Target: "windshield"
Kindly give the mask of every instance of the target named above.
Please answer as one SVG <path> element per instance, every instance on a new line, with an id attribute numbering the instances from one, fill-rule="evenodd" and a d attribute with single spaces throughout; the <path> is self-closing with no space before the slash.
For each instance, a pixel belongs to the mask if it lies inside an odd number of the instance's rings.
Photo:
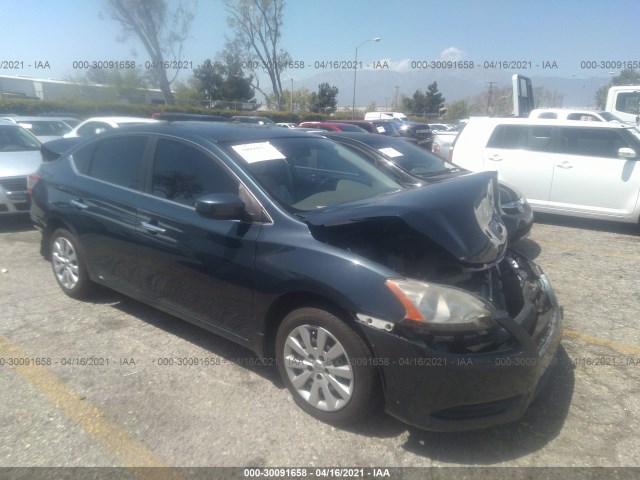
<path id="1" fill-rule="evenodd" d="M 18 126 L 0 126 L 0 152 L 10 152 L 36 150 L 40 150 L 41 144 L 39 140 L 23 128 Z"/>
<path id="2" fill-rule="evenodd" d="M 348 124 L 340 124 L 338 128 L 342 131 L 349 132 L 355 132 L 366 133 L 366 130 L 356 125 Z"/>
<path id="3" fill-rule="evenodd" d="M 62 136 L 72 130 L 72 128 L 64 122 L 55 120 L 47 120 L 43 121 L 39 120 L 29 120 L 24 122 L 19 122 L 20 125 L 27 129 L 36 136 Z"/>
<path id="4" fill-rule="evenodd" d="M 268 141 L 245 144 L 230 144 L 223 148 L 235 158 L 240 158 L 254 178 L 273 198 L 290 211 L 297 212 L 308 211 L 369 198 L 385 193 L 402 189 L 399 184 L 369 163 L 365 158 L 341 146 L 323 138 L 276 138 Z"/>
<path id="5" fill-rule="evenodd" d="M 377 149 L 394 163 L 406 171 L 416 176 L 427 175 L 432 175 L 447 172 L 457 168 L 456 166 L 448 163 L 441 158 L 428 152 L 421 148 L 407 142 L 397 142 L 391 147 L 386 147 L 378 146 Z"/>
<path id="6" fill-rule="evenodd" d="M 396 126 L 394 121 L 387 121 L 385 122 L 374 122 L 375 127 L 376 131 L 380 134 L 391 136 L 401 136 Z"/>

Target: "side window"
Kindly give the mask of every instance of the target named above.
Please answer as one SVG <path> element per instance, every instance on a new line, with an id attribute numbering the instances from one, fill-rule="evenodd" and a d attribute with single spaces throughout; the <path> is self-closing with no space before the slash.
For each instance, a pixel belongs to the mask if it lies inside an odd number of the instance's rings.
<path id="1" fill-rule="evenodd" d="M 239 187 L 234 178 L 215 160 L 201 151 L 189 145 L 171 140 L 158 139 L 154 161 L 152 181 L 152 195 L 186 205 L 193 206 L 199 196 L 212 193 L 232 193 L 238 195 Z"/>
<path id="2" fill-rule="evenodd" d="M 552 132 L 552 128 L 545 126 L 509 125 L 498 125 L 495 129 L 488 142 L 487 147 L 491 148 L 512 149 L 520 149 L 534 151 L 548 151 Z"/>
<path id="3" fill-rule="evenodd" d="M 552 128 L 545 126 L 533 126 L 529 128 L 529 133 L 527 145 L 527 149 L 533 151 L 549 151 L 550 144 L 552 133 Z"/>
<path id="4" fill-rule="evenodd" d="M 616 102 L 615 109 L 619 111 L 638 115 L 640 112 L 640 92 L 620 92 L 616 97 Z"/>
<path id="5" fill-rule="evenodd" d="M 624 147 L 628 146 L 622 137 L 615 131 L 610 129 L 582 128 L 563 128 L 561 136 L 566 145 L 565 152 L 574 155 L 589 156 L 618 158 L 618 149 Z"/>
<path id="6" fill-rule="evenodd" d="M 528 127 L 523 125 L 497 125 L 487 144 L 487 148 L 516 149 L 526 148 L 527 144 L 528 131 Z"/>
<path id="7" fill-rule="evenodd" d="M 557 114 L 554 112 L 544 112 L 540 114 L 539 113 L 538 118 L 543 119 L 557 119 Z"/>
<path id="8" fill-rule="evenodd" d="M 600 121 L 597 117 L 591 114 L 585 113 L 572 113 L 567 116 L 568 121 L 569 120 L 588 121 Z"/>
<path id="9" fill-rule="evenodd" d="M 74 155 L 74 160 L 80 171 L 91 177 L 117 185 L 133 189 L 139 189 L 141 185 L 141 166 L 143 161 L 147 138 L 138 136 L 125 136 L 105 139 L 89 146 L 87 153 L 80 151 L 78 156 Z"/>

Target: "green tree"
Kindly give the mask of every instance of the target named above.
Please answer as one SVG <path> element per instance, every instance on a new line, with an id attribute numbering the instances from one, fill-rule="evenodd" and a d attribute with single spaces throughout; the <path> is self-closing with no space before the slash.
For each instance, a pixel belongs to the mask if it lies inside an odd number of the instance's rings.
<path id="1" fill-rule="evenodd" d="M 212 104 L 217 101 L 242 102 L 250 102 L 254 101 L 254 90 L 251 86 L 251 78 L 245 78 L 238 62 L 234 63 L 233 59 L 227 59 L 229 63 L 224 64 L 208 59 L 193 71 L 193 76 L 195 80 L 194 86 L 201 94 L 205 98 Z"/>
<path id="2" fill-rule="evenodd" d="M 469 103 L 467 99 L 462 99 L 464 100 L 459 100 L 452 103 L 447 107 L 447 111 L 445 115 L 445 120 L 448 122 L 455 122 L 461 119 L 467 118 L 470 116 L 470 112 Z"/>
<path id="3" fill-rule="evenodd" d="M 201 90 L 198 80 L 192 76 L 186 81 L 178 80 L 174 83 L 174 94 L 177 102 L 192 105 L 204 105 L 208 100 Z"/>
<path id="4" fill-rule="evenodd" d="M 632 85 L 640 85 L 640 72 L 630 69 L 620 71 L 622 72 L 618 75 L 613 77 L 609 83 L 610 84 L 603 85 L 596 91 L 595 96 L 596 107 L 599 109 L 604 110 L 609 89 L 611 86 Z"/>
<path id="5" fill-rule="evenodd" d="M 416 90 L 411 98 L 404 95 L 402 95 L 401 105 L 404 112 L 408 114 L 421 114 L 426 112 L 426 108 L 427 104 L 425 94 L 419 90 Z"/>
<path id="6" fill-rule="evenodd" d="M 333 113 L 337 104 L 337 96 L 339 91 L 337 87 L 333 86 L 326 82 L 323 82 L 318 87 L 318 92 L 313 92 L 311 95 L 311 102 L 315 111 L 325 113 Z"/>
<path id="7" fill-rule="evenodd" d="M 283 91 L 281 81 L 281 73 L 286 70 L 291 58 L 287 51 L 280 47 L 282 33 L 284 0 L 225 0 L 225 6 L 228 13 L 228 23 L 234 34 L 234 38 L 227 42 L 226 50 L 230 50 L 241 58 L 245 65 L 249 65 L 254 78 L 258 79 L 257 70 L 262 70 L 267 74 L 271 83 L 273 96 L 268 95 L 256 82 L 253 86 L 269 99 L 274 97 L 276 105 L 282 106 L 283 100 Z"/>
<path id="8" fill-rule="evenodd" d="M 438 90 L 437 82 L 435 80 L 432 84 L 428 85 L 425 96 L 425 105 L 424 112 L 432 114 L 439 114 L 440 108 L 442 108 L 445 100 L 441 93 Z"/>
<path id="9" fill-rule="evenodd" d="M 221 87 L 224 81 L 223 72 L 223 68 L 209 59 L 206 59 L 202 64 L 193 70 L 193 76 L 195 80 L 194 86 L 200 93 L 204 97 L 211 103 L 219 99 Z"/>
<path id="10" fill-rule="evenodd" d="M 131 35 L 135 35 L 143 45 L 152 63 L 157 67 L 153 69 L 159 86 L 168 105 L 176 102 L 171 89 L 171 84 L 177 77 L 180 70 L 176 68 L 173 76 L 169 80 L 167 73 L 170 69 L 165 68 L 165 59 L 181 61 L 183 45 L 187 37 L 194 15 L 192 9 L 187 8 L 181 0 L 174 11 L 168 11 L 166 0 L 105 0 L 106 9 L 109 16 L 120 24 L 123 30 L 123 35 L 119 40 L 124 41 Z"/>

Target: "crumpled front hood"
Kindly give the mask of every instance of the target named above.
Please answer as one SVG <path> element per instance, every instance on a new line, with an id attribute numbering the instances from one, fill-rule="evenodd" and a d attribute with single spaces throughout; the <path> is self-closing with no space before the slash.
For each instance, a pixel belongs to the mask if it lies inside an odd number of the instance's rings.
<path id="1" fill-rule="evenodd" d="M 379 196 L 373 198 L 326 208 L 319 211 L 306 212 L 301 216 L 313 227 L 339 227 L 343 228 L 349 224 L 358 224 L 395 217 L 401 219 L 412 229 L 436 243 L 462 262 L 473 264 L 488 264 L 497 261 L 504 255 L 507 245 L 507 231 L 496 209 L 498 197 L 496 172 L 481 172 L 462 176 L 418 188 L 414 188 Z"/>

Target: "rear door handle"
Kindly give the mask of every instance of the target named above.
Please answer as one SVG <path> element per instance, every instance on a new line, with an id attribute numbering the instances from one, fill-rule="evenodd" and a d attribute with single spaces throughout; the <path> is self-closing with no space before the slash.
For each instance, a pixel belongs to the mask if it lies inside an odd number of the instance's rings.
<path id="1" fill-rule="evenodd" d="M 167 230 L 163 228 L 153 224 L 143 221 L 140 222 L 140 223 L 142 227 L 150 232 L 155 233 L 165 233 L 166 231 Z"/>
<path id="2" fill-rule="evenodd" d="M 567 162 L 559 164 L 556 165 L 556 166 L 563 169 L 569 169 L 573 168 L 573 165 L 572 165 Z"/>
<path id="3" fill-rule="evenodd" d="M 87 209 L 88 207 L 89 206 L 84 203 L 83 203 L 81 199 L 76 199 L 78 200 L 71 200 L 70 203 L 73 206 L 81 210 Z"/>

